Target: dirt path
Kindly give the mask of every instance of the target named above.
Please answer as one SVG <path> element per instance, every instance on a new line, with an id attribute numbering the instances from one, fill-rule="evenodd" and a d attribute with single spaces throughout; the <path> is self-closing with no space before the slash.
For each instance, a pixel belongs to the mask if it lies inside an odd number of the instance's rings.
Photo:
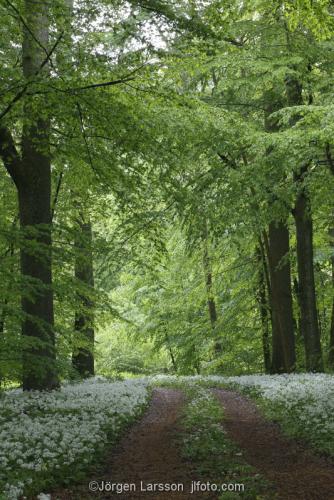
<path id="1" fill-rule="evenodd" d="M 209 497 L 202 493 L 198 494 L 190 494 L 191 481 L 198 478 L 193 477 L 190 465 L 182 460 L 176 439 L 177 423 L 184 401 L 184 397 L 181 391 L 170 389 L 159 388 L 154 390 L 150 407 L 140 422 L 134 425 L 126 436 L 124 436 L 120 444 L 107 458 L 103 473 L 90 478 L 85 485 L 75 488 L 59 491 L 52 494 L 52 500 L 106 499 L 133 500 L 143 499 L 158 500 L 171 500 L 208 499 L 213 500 L 217 498 L 211 493 Z M 98 492 L 89 492 L 89 481 L 94 487 L 103 485 L 108 482 L 123 485 L 128 484 L 131 489 L 123 494 L 110 491 Z M 153 483 L 173 484 L 179 490 L 171 492 L 148 491 L 149 485 Z"/>
<path id="2" fill-rule="evenodd" d="M 246 461 L 253 466 L 265 477 L 277 487 L 277 498 L 287 500 L 334 500 L 334 464 L 324 458 L 315 456 L 305 447 L 293 440 L 285 438 L 281 433 L 278 425 L 267 421 L 261 416 L 254 403 L 247 398 L 231 391 L 221 390 L 213 390 L 225 408 L 226 420 L 224 426 L 231 437 L 243 451 Z"/>

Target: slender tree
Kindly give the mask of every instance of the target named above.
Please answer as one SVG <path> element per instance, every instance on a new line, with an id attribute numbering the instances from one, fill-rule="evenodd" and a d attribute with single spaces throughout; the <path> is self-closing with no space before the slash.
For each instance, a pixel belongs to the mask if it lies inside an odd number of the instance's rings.
<path id="1" fill-rule="evenodd" d="M 268 251 L 272 300 L 272 371 L 276 373 L 293 371 L 295 367 L 295 353 L 294 330 L 292 301 L 291 276 L 289 254 L 289 232 L 286 223 L 280 221 L 270 223 L 269 230 L 269 246 Z"/>
<path id="2" fill-rule="evenodd" d="M 210 256 L 209 252 L 208 233 L 208 225 L 206 220 L 205 220 L 203 232 L 203 265 L 205 277 L 205 283 L 206 287 L 207 299 L 208 310 L 212 332 L 215 339 L 214 349 L 216 354 L 218 355 L 222 352 L 222 348 L 221 343 L 218 339 L 216 330 L 217 322 L 217 315 L 216 304 L 213 292 L 212 269 Z"/>
<path id="3" fill-rule="evenodd" d="M 287 223 L 287 213 L 281 219 L 272 221 L 269 225 L 268 239 L 266 245 L 270 275 L 272 320 L 272 363 L 271 368 L 274 373 L 289 372 L 294 370 L 296 361 L 294 331 L 291 279 L 289 237 L 289 231 Z M 265 128 L 268 133 L 278 132 L 279 128 L 277 120 L 272 118 L 271 114 L 281 108 L 282 104 L 280 100 L 270 95 L 266 111 Z M 271 194 L 272 204 L 276 201 L 274 196 Z M 270 157 L 270 151 L 267 151 L 268 157 Z"/>
<path id="4" fill-rule="evenodd" d="M 92 289 L 94 285 L 93 257 L 92 252 L 92 225 L 90 221 L 85 219 L 81 211 L 77 223 L 78 227 L 75 244 L 76 248 L 75 265 L 75 277 L 78 283 L 77 309 L 75 315 L 75 332 L 78 338 L 74 339 L 77 345 L 74 349 L 72 356 L 72 362 L 73 366 L 83 378 L 94 374 L 94 302 L 87 292 L 87 289 Z"/>
<path id="5" fill-rule="evenodd" d="M 332 300 L 332 307 L 331 316 L 330 331 L 328 351 L 328 364 L 330 369 L 334 370 L 334 297 Z M 332 254 L 331 255 L 332 279 L 332 288 L 334 292 L 334 231 L 334 227 L 329 230 L 330 245 Z M 334 161 L 332 155 L 331 149 L 329 143 L 327 143 L 325 149 L 326 159 L 331 173 L 334 177 Z"/>
<path id="6" fill-rule="evenodd" d="M 314 271 L 313 246 L 313 225 L 310 198 L 306 185 L 306 180 L 309 168 L 309 164 L 305 164 L 295 172 L 294 177 L 297 189 L 297 195 L 295 205 L 293 212 L 296 224 L 297 256 L 300 310 L 301 318 L 301 330 L 305 345 L 306 367 L 308 371 L 323 371 L 323 365 L 319 326 L 317 310 Z M 287 101 L 290 106 L 298 106 L 303 105 L 302 86 L 298 78 L 293 75 L 288 75 L 285 80 L 286 86 Z M 291 119 L 291 126 L 299 119 L 298 114 Z"/>
<path id="7" fill-rule="evenodd" d="M 267 290 L 266 282 L 267 264 L 265 255 L 261 248 L 263 245 L 256 247 L 256 255 L 258 263 L 258 276 L 257 299 L 259 306 L 261 320 L 262 334 L 262 341 L 264 365 L 265 373 L 270 373 L 271 369 L 270 335 L 270 308 L 269 299 L 270 289 Z"/>

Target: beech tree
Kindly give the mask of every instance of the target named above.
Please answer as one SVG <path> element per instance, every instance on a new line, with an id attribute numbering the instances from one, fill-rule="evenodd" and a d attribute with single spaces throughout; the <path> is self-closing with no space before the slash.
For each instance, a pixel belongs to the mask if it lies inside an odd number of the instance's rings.
<path id="1" fill-rule="evenodd" d="M 52 278 L 51 217 L 51 161 L 49 147 L 49 136 L 50 122 L 41 99 L 37 98 L 25 101 L 20 152 L 16 146 L 14 139 L 15 132 L 4 125 L 4 112 L 2 113 L 0 133 L 0 152 L 5 166 L 17 188 L 22 239 L 21 246 L 21 269 L 23 282 L 36 284 L 38 288 L 33 297 L 22 294 L 22 310 L 24 315 L 22 329 L 24 338 L 23 359 L 23 389 L 51 389 L 58 386 L 57 372 L 55 362 L 55 341 L 53 327 L 54 322 Z M 23 89 L 27 88 L 30 81 L 37 77 L 42 78 L 47 74 L 52 50 L 49 46 L 49 10 L 47 2 L 37 3 L 30 0 L 26 0 L 24 5 L 27 24 L 23 29 L 22 62 Z M 38 256 L 30 248 L 36 244 L 43 255 Z M 14 106 L 15 97 L 12 102 Z"/>

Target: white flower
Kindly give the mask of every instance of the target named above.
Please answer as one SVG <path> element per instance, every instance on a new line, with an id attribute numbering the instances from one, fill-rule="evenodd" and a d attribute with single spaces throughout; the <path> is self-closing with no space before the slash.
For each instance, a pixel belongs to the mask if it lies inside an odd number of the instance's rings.
<path id="1" fill-rule="evenodd" d="M 139 414 L 148 397 L 148 380 L 133 380 L 111 383 L 99 376 L 77 384 L 66 384 L 61 390 L 50 393 L 34 391 L 27 393 L 20 391 L 8 391 L 2 399 L 2 405 L 0 409 L 0 491 L 4 491 L 5 497 L 11 500 L 17 499 L 23 494 L 25 485 L 34 481 L 35 471 L 47 471 L 48 475 L 67 464 L 71 468 L 77 464 L 85 463 L 107 439 L 107 434 L 111 428 L 115 434 L 127 420 Z M 42 493 L 38 498 L 44 500 L 51 497 Z M 24 476 L 24 483 L 19 480 Z"/>

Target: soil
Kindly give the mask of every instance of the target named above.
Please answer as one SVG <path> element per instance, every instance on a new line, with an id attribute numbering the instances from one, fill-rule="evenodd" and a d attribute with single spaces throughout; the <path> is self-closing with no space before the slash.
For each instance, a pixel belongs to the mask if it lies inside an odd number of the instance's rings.
<path id="1" fill-rule="evenodd" d="M 192 471 L 191 465 L 183 460 L 181 455 L 180 444 L 177 439 L 178 427 L 178 421 L 184 402 L 184 397 L 181 391 L 172 389 L 159 388 L 154 390 L 150 405 L 142 420 L 133 426 L 106 460 L 103 473 L 89 478 L 85 484 L 52 493 L 52 500 L 66 500 L 103 499 L 136 500 L 140 499 L 153 500 L 176 500 L 205 499 L 214 500 L 218 497 L 211 493 L 207 495 L 203 493 L 191 494 L 191 481 L 197 480 Z M 89 484 L 94 480 L 101 486 L 103 481 L 113 483 L 135 485 L 135 491 L 129 491 L 122 494 L 114 492 L 89 492 Z M 172 484 L 181 485 L 184 491 L 167 492 L 153 491 L 142 491 L 143 487 L 147 490 L 152 483 Z"/>
<path id="2" fill-rule="evenodd" d="M 334 463 L 325 457 L 317 456 L 303 444 L 283 435 L 278 424 L 266 420 L 261 414 L 253 402 L 247 398 L 235 392 L 224 390 L 213 390 L 226 411 L 224 425 L 230 437 L 240 448 L 246 461 L 275 486 L 276 494 L 275 498 L 287 500 L 334 500 Z"/>
<path id="3" fill-rule="evenodd" d="M 125 434 L 118 445 L 107 455 L 102 468 L 81 485 L 56 491 L 51 494 L 52 500 L 118 499 L 123 500 L 197 500 L 201 499 L 217 500 L 218 494 L 200 492 L 191 494 L 191 482 L 198 480 L 191 464 L 182 458 L 179 433 L 179 418 L 185 402 L 181 391 L 172 389 L 159 388 L 154 390 L 150 406 L 142 419 Z M 262 499 L 299 500 L 334 500 L 334 463 L 328 458 L 316 455 L 304 444 L 284 436 L 278 424 L 266 420 L 251 400 L 233 391 L 216 389 L 212 390 L 225 408 L 225 419 L 222 423 L 231 438 L 242 451 L 242 460 L 253 466 L 256 471 L 271 484 Z M 119 493 L 115 491 L 89 491 L 89 484 L 95 481 L 100 488 L 103 484 L 111 483 L 121 485 L 129 484 L 130 491 Z M 159 483 L 179 485 L 180 491 L 149 491 L 150 485 Z M 244 490 L 247 494 L 247 483 Z"/>

